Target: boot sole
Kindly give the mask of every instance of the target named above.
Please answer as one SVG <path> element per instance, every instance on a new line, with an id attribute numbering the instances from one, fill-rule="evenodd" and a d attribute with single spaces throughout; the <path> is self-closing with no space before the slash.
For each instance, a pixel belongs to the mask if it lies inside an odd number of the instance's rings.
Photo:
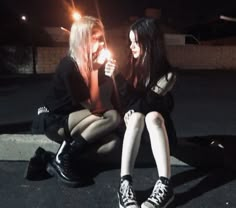
<path id="1" fill-rule="evenodd" d="M 60 176 L 60 175 L 50 163 L 48 164 L 46 169 L 48 173 L 52 176 L 56 176 L 59 182 L 69 187 L 73 187 L 82 186 L 82 183 L 81 183 L 77 181 L 70 181 L 66 180 Z"/>

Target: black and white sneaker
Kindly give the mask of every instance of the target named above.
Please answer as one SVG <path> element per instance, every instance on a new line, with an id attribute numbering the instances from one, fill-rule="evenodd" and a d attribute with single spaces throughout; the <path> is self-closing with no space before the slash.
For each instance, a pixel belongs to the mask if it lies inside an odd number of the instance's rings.
<path id="1" fill-rule="evenodd" d="M 123 180 L 119 188 L 118 194 L 119 204 L 119 208 L 140 208 L 140 207 L 137 202 L 135 194 L 132 187 L 132 182 L 131 182 L 127 180 Z"/>
<path id="2" fill-rule="evenodd" d="M 173 189 L 168 179 L 164 177 L 160 177 L 157 181 L 155 185 L 152 193 L 148 199 L 144 202 L 142 204 L 141 208 L 166 208 L 174 199 L 174 194 Z"/>

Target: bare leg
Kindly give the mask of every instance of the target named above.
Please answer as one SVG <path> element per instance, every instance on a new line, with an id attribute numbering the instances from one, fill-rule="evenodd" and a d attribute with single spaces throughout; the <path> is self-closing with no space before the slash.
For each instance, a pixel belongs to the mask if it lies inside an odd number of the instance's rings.
<path id="1" fill-rule="evenodd" d="M 130 117 L 127 126 L 124 137 L 122 150 L 121 165 L 121 177 L 125 175 L 132 175 L 136 158 L 137 158 L 138 151 L 140 146 L 141 138 L 142 133 L 144 128 L 144 116 L 140 113 L 133 113 Z"/>
<path id="2" fill-rule="evenodd" d="M 150 137 L 151 144 L 152 150 L 158 170 L 159 176 L 163 176 L 169 178 L 170 178 L 171 173 L 170 166 L 170 154 L 168 138 L 164 122 L 162 115 L 157 112 L 151 112 L 146 116 L 145 120 L 146 124 Z"/>
<path id="3" fill-rule="evenodd" d="M 96 141 L 96 139 L 101 139 L 101 136 L 107 134 L 113 130 L 119 125 L 120 121 L 120 117 L 116 110 L 110 110 L 106 112 L 101 117 L 91 114 L 86 117 L 85 116 L 83 120 L 80 119 L 76 124 L 77 118 L 79 119 L 80 117 L 79 113 L 74 113 L 70 114 L 69 119 L 69 128 L 71 129 L 71 133 L 72 135 L 76 135 L 76 133 L 80 133 L 87 142 L 92 143 Z"/>

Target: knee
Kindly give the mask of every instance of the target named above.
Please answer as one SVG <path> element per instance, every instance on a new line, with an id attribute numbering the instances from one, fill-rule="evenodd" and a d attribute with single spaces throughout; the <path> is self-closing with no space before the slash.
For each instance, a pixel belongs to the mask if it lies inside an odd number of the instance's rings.
<path id="1" fill-rule="evenodd" d="M 163 116 L 158 112 L 151 112 L 147 114 L 145 118 L 145 122 L 147 127 L 148 128 L 154 124 L 158 127 L 161 128 L 163 127 L 165 121 L 164 120 Z"/>
<path id="2" fill-rule="evenodd" d="M 134 128 L 138 128 L 142 129 L 144 126 L 144 120 L 145 118 L 143 114 L 138 112 L 134 112 L 130 117 L 128 123 L 129 128 L 131 126 Z"/>
<path id="3" fill-rule="evenodd" d="M 117 127 L 120 123 L 121 119 L 119 113 L 115 110 L 110 110 L 106 112 L 105 111 L 104 116 L 107 120 L 108 118 L 108 121 L 112 126 Z"/>

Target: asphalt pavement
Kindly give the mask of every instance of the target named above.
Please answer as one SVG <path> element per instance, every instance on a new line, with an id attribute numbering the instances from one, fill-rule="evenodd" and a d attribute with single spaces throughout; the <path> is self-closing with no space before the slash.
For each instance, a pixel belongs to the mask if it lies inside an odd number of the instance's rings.
<path id="1" fill-rule="evenodd" d="M 172 178 L 176 197 L 172 207 L 200 208 L 213 208 L 236 207 L 235 153 L 236 141 L 236 95 L 235 91 L 236 87 L 236 71 L 181 71 L 173 91 L 175 102 L 175 107 L 172 114 L 176 129 L 179 142 L 178 148 L 174 151 L 173 156 L 184 163 L 172 163 Z M 24 172 L 28 162 L 17 158 L 23 155 L 29 159 L 29 155 L 41 144 L 48 146 L 47 139 L 41 136 L 35 138 L 30 132 L 31 123 L 37 109 L 42 103 L 51 82 L 52 75 L 22 75 L 20 76 L 0 76 L 0 83 L 0 178 L 2 182 L 0 188 L 0 203 L 2 208 L 22 207 L 27 208 L 67 207 L 96 208 L 113 208 L 118 207 L 116 193 L 119 176 L 119 164 L 114 167 L 101 165 L 90 168 L 90 172 L 93 176 L 93 183 L 81 188 L 72 189 L 62 186 L 54 177 L 38 181 L 29 181 L 24 178 Z M 149 195 L 157 177 L 156 169 L 153 162 L 149 163 L 152 157 L 148 157 L 148 162 L 138 164 L 135 170 L 135 189 L 140 203 Z M 139 158 L 146 155 L 147 149 L 140 153 Z M 16 151 L 20 152 L 15 158 L 9 159 Z M 21 146 L 25 146 L 25 149 L 17 149 Z"/>
<path id="2" fill-rule="evenodd" d="M 114 208 L 118 208 L 118 202 L 116 193 L 119 179 L 119 168 L 109 168 L 97 170 L 93 166 L 94 178 L 93 183 L 87 186 L 80 188 L 68 188 L 58 182 L 56 178 L 52 178 L 36 181 L 31 181 L 27 180 L 23 177 L 26 166 L 26 162 L 0 162 L 0 178 L 1 180 L 0 197 L 1 208 L 11 208 L 15 207 L 30 208 Z M 225 169 L 202 169 L 190 167 L 172 166 L 172 181 L 175 193 L 175 201 L 168 207 L 189 208 L 236 208 L 236 186 L 235 173 Z M 134 187 L 139 203 L 143 202 L 150 194 L 157 178 L 156 167 L 140 167 L 135 169 L 134 176 Z"/>

